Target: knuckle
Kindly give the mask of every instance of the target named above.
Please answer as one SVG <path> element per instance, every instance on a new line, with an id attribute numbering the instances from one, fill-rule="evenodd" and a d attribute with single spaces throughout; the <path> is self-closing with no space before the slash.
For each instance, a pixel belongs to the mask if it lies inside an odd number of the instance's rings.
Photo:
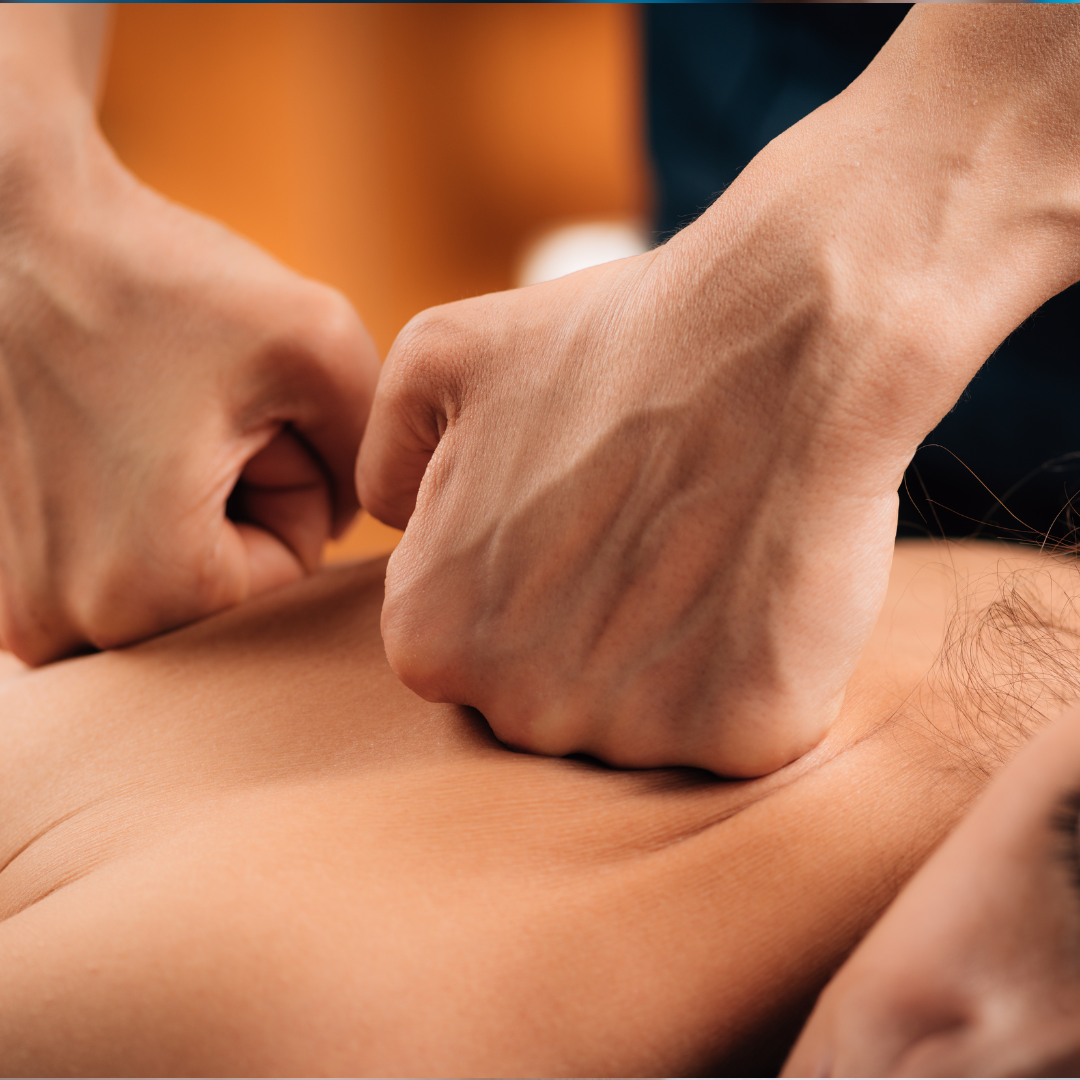
<path id="1" fill-rule="evenodd" d="M 352 347 L 360 340 L 366 339 L 362 323 L 358 314 L 351 304 L 340 292 L 327 286 L 314 284 L 313 313 L 321 334 L 329 346 L 340 345 Z"/>
<path id="2" fill-rule="evenodd" d="M 488 718 L 493 730 L 499 739 L 513 748 L 547 756 L 557 757 L 579 752 L 594 753 L 596 748 L 589 742 L 587 727 L 581 722 L 582 710 L 566 701 L 547 700 L 543 706 L 539 704 L 539 687 L 531 685 L 532 680 L 518 678 L 511 686 L 511 695 L 504 695 L 493 710 L 494 715 Z"/>
<path id="3" fill-rule="evenodd" d="M 461 668 L 444 644 L 429 636 L 419 639 L 412 635 L 400 635 L 384 630 L 384 644 L 388 662 L 394 673 L 405 686 L 424 699 L 433 702 L 448 702 L 458 704 L 471 704 L 460 699 L 465 695 L 459 687 L 460 679 L 456 677 Z"/>
<path id="4" fill-rule="evenodd" d="M 373 343 L 358 315 L 344 296 L 329 287 L 313 282 L 302 282 L 301 286 L 278 298 L 280 310 L 288 313 L 284 320 L 276 322 L 276 330 L 264 344 L 260 359 L 272 354 L 275 371 L 302 399 L 319 394 L 365 412 L 378 378 L 379 360 Z"/>
<path id="5" fill-rule="evenodd" d="M 702 765 L 719 775 L 743 779 L 757 778 L 769 775 L 798 759 L 815 744 L 786 732 L 770 732 L 768 737 L 750 737 L 736 733 L 720 739 L 710 752 L 699 755 Z"/>
<path id="6" fill-rule="evenodd" d="M 355 487 L 359 505 L 376 520 L 399 530 L 404 530 L 409 522 L 412 511 L 408 504 L 403 505 L 399 487 L 378 470 L 369 467 L 362 453 L 357 462 L 355 477 Z"/>
<path id="7" fill-rule="evenodd" d="M 86 638 L 78 633 L 70 620 L 58 606 L 56 597 L 43 590 L 30 590 L 16 587 L 9 579 L 0 590 L 0 647 L 32 667 L 57 660 L 74 653 L 86 644 Z"/>
<path id="8" fill-rule="evenodd" d="M 466 332 L 465 324 L 459 313 L 460 304 L 447 304 L 426 309 L 413 316 L 398 334 L 393 351 L 444 346 L 449 344 Z"/>
<path id="9" fill-rule="evenodd" d="M 391 349 L 383 378 L 386 392 L 396 398 L 420 398 L 439 401 L 454 398 L 461 381 L 464 364 L 469 352 L 469 332 L 456 310 L 459 305 L 448 305 L 424 311 L 412 318 L 400 332 Z"/>
<path id="10" fill-rule="evenodd" d="M 329 360 L 345 368 L 362 369 L 369 372 L 377 372 L 379 364 L 375 347 L 357 312 L 346 298 L 335 290 L 323 285 L 312 285 L 313 291 L 309 316 L 310 335 L 318 352 Z"/>
<path id="11" fill-rule="evenodd" d="M 538 729 L 535 716 L 523 715 L 518 711 L 508 715 L 504 709 L 497 707 L 491 710 L 491 714 L 485 714 L 494 734 L 502 743 L 511 749 L 544 756 L 561 756 L 576 751 L 576 746 L 567 746 L 565 739 L 553 738 L 551 732 Z"/>
<path id="12" fill-rule="evenodd" d="M 471 697 L 468 677 L 468 658 L 458 635 L 446 632 L 445 620 L 441 621 L 411 590 L 395 590 L 389 583 L 383 608 L 381 626 L 388 664 L 402 683 L 425 700 L 479 706 Z"/>
<path id="13" fill-rule="evenodd" d="M 225 574 L 197 558 L 184 542 L 170 543 L 159 538 L 145 537 L 137 552 L 130 550 L 123 555 L 117 550 L 84 562 L 77 578 L 71 580 L 64 597 L 72 626 L 77 627 L 82 640 L 101 650 L 123 647 L 176 628 L 240 602 L 245 596 L 246 583 L 236 575 Z M 136 594 L 131 588 L 133 580 L 143 584 Z"/>
<path id="14" fill-rule="evenodd" d="M 12 654 L 25 663 L 35 666 L 53 659 L 53 649 L 49 647 L 49 643 L 43 641 L 7 609 L 0 611 L 0 648 Z"/>
<path id="15" fill-rule="evenodd" d="M 354 486 L 360 506 L 380 521 L 385 521 L 386 517 L 393 515 L 394 507 L 390 488 L 382 470 L 372 466 L 371 460 L 370 443 L 366 440 L 361 446 L 354 468 Z"/>

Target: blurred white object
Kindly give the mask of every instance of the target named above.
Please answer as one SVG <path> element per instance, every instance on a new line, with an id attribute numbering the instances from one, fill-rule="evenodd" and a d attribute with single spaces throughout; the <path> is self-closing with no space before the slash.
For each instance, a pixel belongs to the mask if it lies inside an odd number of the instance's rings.
<path id="1" fill-rule="evenodd" d="M 645 229 L 637 222 L 594 221 L 561 226 L 542 235 L 527 248 L 521 261 L 517 281 L 519 287 L 554 279 L 576 271 L 610 261 L 642 254 L 652 247 Z"/>

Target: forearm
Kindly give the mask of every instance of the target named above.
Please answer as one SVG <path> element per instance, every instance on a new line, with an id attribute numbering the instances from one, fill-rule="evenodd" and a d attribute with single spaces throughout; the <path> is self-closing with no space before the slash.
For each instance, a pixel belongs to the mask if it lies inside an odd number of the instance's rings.
<path id="1" fill-rule="evenodd" d="M 81 98 L 92 102 L 98 91 L 108 19 L 109 7 L 105 4 L 11 4 L 0 7 L 0 96 L 7 101 L 17 101 L 16 93 L 51 102 Z"/>
<path id="2" fill-rule="evenodd" d="M 96 98 L 109 14 L 109 6 L 89 4 L 0 4 L 0 226 L 10 233 L 11 228 L 32 229 L 44 218 L 69 217 L 74 211 L 73 192 L 83 190 L 91 174 L 100 175 L 102 163 L 113 161 L 95 121 Z"/>
<path id="3" fill-rule="evenodd" d="M 839 423 L 871 442 L 890 432 L 889 450 L 902 464 L 1001 340 L 1042 302 L 1080 277 L 1080 185 L 1075 181 L 1080 133 L 1080 20 L 1074 10 L 1049 6 L 926 5 L 915 9 L 869 68 L 850 88 L 769 145 L 703 218 L 678 238 L 685 262 L 698 261 L 715 280 L 715 294 L 737 323 L 747 305 L 774 313 L 773 325 L 791 324 L 791 336 L 813 337 L 812 348 L 791 346 L 820 396 L 817 404 L 836 411 Z"/>
<path id="4" fill-rule="evenodd" d="M 940 293 L 959 317 L 973 317 L 986 326 L 993 345 L 1042 302 L 1080 277 L 1080 184 L 1076 183 L 1080 142 L 1080 15 L 1068 5 L 926 5 L 918 5 L 864 76 L 842 97 L 849 119 L 845 134 L 864 145 L 874 166 L 871 182 L 884 196 L 875 212 L 864 198 L 864 223 L 892 241 L 888 253 L 894 279 L 907 277 L 922 292 Z M 851 163 L 842 145 L 837 145 L 837 165 Z M 867 235 L 864 250 L 874 243 Z"/>
<path id="5" fill-rule="evenodd" d="M 950 7 L 915 11 L 854 85 L 772 142 L 700 219 L 655 251 L 524 290 L 450 306 L 412 321 L 389 356 L 357 469 L 361 498 L 380 518 L 409 526 L 389 565 L 382 634 L 394 671 L 420 696 L 475 706 L 510 745 L 547 753 L 585 752 L 623 766 L 697 765 L 727 776 L 757 776 L 788 763 L 820 740 L 835 717 L 885 595 L 896 527 L 897 490 L 914 451 L 1002 338 L 1048 297 L 1080 276 L 1080 203 L 1070 176 L 1080 104 L 1080 44 L 1073 9 Z"/>

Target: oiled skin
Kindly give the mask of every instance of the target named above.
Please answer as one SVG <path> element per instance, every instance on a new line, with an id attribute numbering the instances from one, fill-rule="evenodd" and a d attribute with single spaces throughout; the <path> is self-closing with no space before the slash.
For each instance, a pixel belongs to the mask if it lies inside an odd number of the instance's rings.
<path id="1" fill-rule="evenodd" d="M 383 563 L 334 570 L 147 644 L 11 676 L 0 685 L 0 1069 L 4 1075 L 693 1075 L 746 1052 L 784 1057 L 769 1031 L 798 1014 L 967 804 L 980 783 L 929 729 L 917 691 L 940 641 L 954 576 L 995 562 L 1002 551 L 910 545 L 897 558 L 890 601 L 847 696 L 843 718 L 825 744 L 789 768 L 760 781 L 726 782 L 686 770 L 618 772 L 587 762 L 518 755 L 500 746 L 477 714 L 419 700 L 388 671 L 378 631 Z"/>

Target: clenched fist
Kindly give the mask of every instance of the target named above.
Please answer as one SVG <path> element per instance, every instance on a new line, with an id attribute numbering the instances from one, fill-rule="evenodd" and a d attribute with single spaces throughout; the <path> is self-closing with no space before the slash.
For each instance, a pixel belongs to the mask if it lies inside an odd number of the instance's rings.
<path id="1" fill-rule="evenodd" d="M 891 558 L 899 481 L 912 454 L 996 344 L 1041 302 L 1080 275 L 1074 237 L 1080 215 L 1070 171 L 1080 120 L 1077 67 L 1061 59 L 1078 51 L 1075 18 L 1019 10 L 933 10 L 916 10 L 863 76 L 844 93 L 773 142 L 700 220 L 653 253 L 585 271 L 554 282 L 439 308 L 419 316 L 400 336 L 384 370 L 358 465 L 359 496 L 378 518 L 407 530 L 389 565 L 383 632 L 391 665 L 424 698 L 475 705 L 508 744 L 550 754 L 586 752 L 622 766 L 695 765 L 737 777 L 773 771 L 814 745 L 828 729 L 882 602 Z M 976 52 L 981 66 L 976 111 L 968 70 Z M 1069 121 L 1038 123 L 1051 99 Z"/>
<path id="2" fill-rule="evenodd" d="M 134 180 L 115 159 L 96 128 L 89 86 L 79 63 L 78 7 L 15 5 L 0 12 L 0 409 L 0 646 L 35 664 L 87 647 L 121 645 L 199 617 L 314 569 L 326 538 L 347 524 L 356 508 L 352 469 L 379 368 L 373 346 L 349 304 L 325 287 L 303 280 L 227 230 L 166 202 Z"/>

